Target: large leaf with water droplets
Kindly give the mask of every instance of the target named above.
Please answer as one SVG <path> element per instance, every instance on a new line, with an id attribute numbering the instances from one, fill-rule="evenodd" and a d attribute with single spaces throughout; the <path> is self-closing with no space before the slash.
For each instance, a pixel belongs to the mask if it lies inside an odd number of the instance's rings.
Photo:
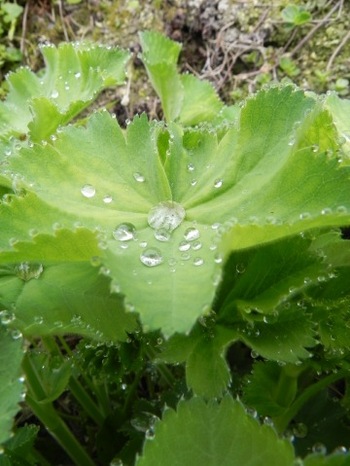
<path id="1" fill-rule="evenodd" d="M 18 404 L 21 400 L 21 394 L 23 391 L 23 382 L 20 378 L 21 374 L 21 363 L 23 355 L 22 344 L 22 339 L 18 337 L 14 338 L 15 334 L 10 332 L 2 325 L 0 325 L 0 444 L 6 441 L 10 436 L 13 422 L 13 418 L 19 408 Z"/>
<path id="2" fill-rule="evenodd" d="M 8 76 L 9 93 L 6 100 L 0 103 L 0 137 L 5 143 L 11 135 L 17 136 L 27 134 L 30 128 L 30 137 L 34 140 L 44 139 L 55 132 L 59 125 L 65 124 L 95 99 L 97 94 L 109 86 L 123 83 L 125 76 L 125 65 L 129 55 L 126 51 L 111 47 L 80 43 L 72 44 L 63 43 L 58 47 L 47 45 L 41 48 L 46 67 L 44 73 L 36 74 L 32 72 L 27 68 L 22 68 Z"/>
<path id="3" fill-rule="evenodd" d="M 188 332 L 198 316 L 210 307 L 220 278 L 223 256 L 232 250 L 255 246 L 309 229 L 345 224 L 350 221 L 349 180 L 348 168 L 339 166 L 335 152 L 338 148 L 330 118 L 318 102 L 289 86 L 263 91 L 248 101 L 240 116 L 239 126 L 228 129 L 225 135 L 202 129 L 183 130 L 176 124 L 170 124 L 168 144 L 164 138 L 167 129 L 149 123 L 145 117 L 137 117 L 127 128 L 125 134 L 107 113 L 97 114 L 90 118 L 86 128 L 67 127 L 49 144 L 23 148 L 19 155 L 10 156 L 3 172 L 19 194 L 24 190 L 29 194 L 2 207 L 4 231 L 1 246 L 8 250 L 8 240 L 29 240 L 29 228 L 40 226 L 39 231 L 48 234 L 55 220 L 70 228 L 77 222 L 93 230 L 101 229 L 100 245 L 103 264 L 109 269 L 114 289 L 126 295 L 128 307 L 138 312 L 146 329 L 161 328 L 166 336 L 176 332 Z M 149 214 L 156 209 L 157 225 L 149 225 Z M 117 226 L 131 230 L 123 239 Z M 171 218 L 181 218 L 174 227 L 169 224 Z M 16 209 L 16 219 L 14 223 L 12 208 Z M 302 319 L 302 328 L 309 324 Z M 31 202 L 39 209 L 35 213 Z"/>
<path id="4" fill-rule="evenodd" d="M 142 455 L 137 462 L 137 466 L 149 466 L 165 464 L 172 466 L 192 465 L 197 466 L 207 465 L 214 466 L 266 466 L 292 466 L 294 459 L 293 447 L 288 441 L 279 439 L 271 427 L 260 424 L 246 413 L 242 405 L 238 402 L 227 396 L 219 404 L 212 401 L 207 404 L 200 398 L 194 398 L 188 401 L 180 402 L 176 412 L 170 409 L 165 412 L 162 420 L 156 423 L 154 439 L 146 441 Z"/>

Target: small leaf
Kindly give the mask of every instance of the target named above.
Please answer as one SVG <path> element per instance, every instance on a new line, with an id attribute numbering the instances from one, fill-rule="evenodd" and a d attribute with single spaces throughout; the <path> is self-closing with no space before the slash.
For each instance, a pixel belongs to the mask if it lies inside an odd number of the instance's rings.
<path id="1" fill-rule="evenodd" d="M 207 404 L 199 398 L 194 398 L 188 401 L 179 402 L 177 413 L 170 409 L 165 411 L 162 421 L 156 423 L 154 439 L 147 440 L 144 447 L 142 456 L 136 462 L 137 466 L 159 465 L 180 466 L 186 465 L 199 466 L 205 465 L 218 466 L 275 466 L 292 466 L 294 460 L 293 447 L 285 440 L 280 440 L 272 428 L 268 426 L 262 426 L 245 412 L 243 406 L 227 395 L 220 404 L 212 401 Z"/>

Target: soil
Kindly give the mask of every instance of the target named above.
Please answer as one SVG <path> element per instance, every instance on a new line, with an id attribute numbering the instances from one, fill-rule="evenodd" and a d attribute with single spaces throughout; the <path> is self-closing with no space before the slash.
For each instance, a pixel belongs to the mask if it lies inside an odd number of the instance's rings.
<path id="1" fill-rule="evenodd" d="M 350 45 L 348 27 L 350 19 L 350 3 L 343 0 L 294 1 L 293 4 L 310 12 L 310 20 L 299 26 L 289 24 L 283 19 L 282 12 L 291 3 L 287 0 L 271 1 L 267 0 L 68 0 L 27 0 L 23 5 L 25 9 L 18 36 L 25 63 L 35 70 L 42 66 L 38 44 L 45 42 L 77 41 L 88 40 L 119 46 L 133 51 L 133 58 L 129 73 L 132 85 L 129 105 L 124 109 L 120 104 L 120 96 L 113 91 L 103 94 L 101 105 L 116 101 L 112 111 L 116 112 L 121 120 L 146 110 L 152 117 L 159 112 L 158 102 L 148 83 L 138 55 L 140 49 L 138 32 L 149 29 L 160 31 L 183 44 L 180 67 L 212 82 L 223 99 L 228 103 L 239 101 L 265 84 L 274 80 L 290 79 L 303 88 L 319 92 L 335 89 L 344 96 L 349 95 L 350 65 Z"/>

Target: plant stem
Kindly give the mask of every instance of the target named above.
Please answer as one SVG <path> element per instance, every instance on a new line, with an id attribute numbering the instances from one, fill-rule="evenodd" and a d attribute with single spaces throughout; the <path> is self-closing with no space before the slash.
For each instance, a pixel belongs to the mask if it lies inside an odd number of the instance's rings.
<path id="1" fill-rule="evenodd" d="M 52 403 L 44 403 L 46 395 L 45 391 L 35 367 L 31 360 L 30 355 L 28 354 L 24 357 L 23 366 L 29 390 L 26 398 L 26 402 L 33 412 L 51 434 L 62 447 L 74 462 L 77 466 L 95 466 L 93 462 L 84 449 L 74 436 L 55 409 Z"/>
<path id="2" fill-rule="evenodd" d="M 326 388 L 331 384 L 349 375 L 349 369 L 343 369 L 326 377 L 306 388 L 303 392 L 285 412 L 285 413 L 277 418 L 274 418 L 274 424 L 278 432 L 284 432 L 292 420 L 297 414 L 304 405 L 313 397 L 322 390 Z"/>

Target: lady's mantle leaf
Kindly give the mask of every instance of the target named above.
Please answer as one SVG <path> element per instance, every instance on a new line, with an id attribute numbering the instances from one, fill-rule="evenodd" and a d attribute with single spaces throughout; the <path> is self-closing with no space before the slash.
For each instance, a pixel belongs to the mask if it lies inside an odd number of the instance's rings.
<path id="1" fill-rule="evenodd" d="M 22 346 L 22 340 L 16 331 L 11 332 L 6 329 L 1 324 L 0 329 L 0 417 L 0 444 L 6 441 L 10 436 L 14 416 L 19 409 L 18 404 L 21 400 L 21 395 L 23 391 L 23 381 L 20 377 L 21 373 L 21 363 L 23 355 Z M 5 315 L 3 312 L 0 316 L 4 322 Z"/>
<path id="2" fill-rule="evenodd" d="M 179 402 L 177 412 L 170 410 L 165 411 L 162 421 L 156 424 L 154 439 L 147 440 L 142 455 L 137 462 L 137 466 L 159 465 L 178 466 L 188 465 L 197 466 L 207 465 L 212 466 L 293 466 L 294 454 L 292 445 L 285 440 L 280 440 L 272 428 L 265 425 L 261 425 L 246 413 L 240 403 L 227 396 L 219 404 L 215 402 L 205 403 L 201 398 L 194 398 L 188 401 Z"/>
<path id="3" fill-rule="evenodd" d="M 224 107 L 212 85 L 206 81 L 201 81 L 193 75 L 184 74 L 180 75 L 177 70 L 177 63 L 182 44 L 173 41 L 156 32 L 147 32 L 140 33 L 141 44 L 143 49 L 142 59 L 154 88 L 161 99 L 162 105 L 167 122 L 178 120 L 184 125 L 192 126 L 202 122 L 210 122 L 216 119 L 219 113 Z"/>
<path id="4" fill-rule="evenodd" d="M 158 147 L 159 125 L 150 124 L 145 117 L 136 117 L 124 133 L 113 118 L 105 112 L 90 117 L 86 128 L 65 127 L 50 143 L 21 149 L 20 154 L 9 157 L 3 171 L 19 195 L 23 189 L 28 193 L 21 201 L 13 199 L 17 221 L 13 222 L 12 205 L 3 205 L 3 225 L 2 246 L 7 250 L 11 228 L 15 239 L 29 241 L 29 228 L 40 226 L 39 232 L 48 234 L 55 220 L 70 228 L 77 222 L 92 230 L 101 230 L 100 245 L 102 260 L 113 282 L 113 289 L 126 295 L 128 307 L 140 313 L 145 329 L 161 328 L 166 336 L 176 332 L 189 332 L 196 319 L 209 308 L 220 280 L 220 270 L 225 257 L 231 250 L 255 246 L 308 229 L 345 224 L 350 221 L 349 180 L 348 168 L 339 166 L 335 153 L 338 147 L 334 140 L 336 133 L 328 114 L 321 109 L 318 103 L 290 86 L 263 91 L 248 101 L 240 116 L 239 126 L 229 129 L 224 137 L 201 129 L 184 130 L 172 123 L 169 132 L 168 155 L 157 152 L 166 148 L 165 141 Z M 299 331 L 308 326 L 308 320 L 302 319 L 293 338 L 299 349 L 293 357 L 305 357 L 306 352 L 300 348 Z M 281 322 L 276 322 L 276 332 L 288 326 L 297 315 L 285 313 Z M 150 220 L 158 208 L 162 212 L 156 221 Z M 286 357 L 285 348 L 280 347 L 281 360 Z M 33 201 L 40 209 L 40 215 L 33 210 Z M 308 332 L 308 339 L 303 341 L 303 345 L 312 345 Z M 174 227 L 169 224 L 172 218 L 177 222 Z M 251 341 L 249 335 L 244 335 L 244 341 Z M 281 288 L 280 297 L 287 291 Z M 18 214 L 20 205 L 24 215 Z M 259 339 L 262 344 L 264 331 Z"/>
<path id="5" fill-rule="evenodd" d="M 94 100 L 97 94 L 109 86 L 123 83 L 125 76 L 125 65 L 129 56 L 127 52 L 114 48 L 85 44 L 70 44 L 64 43 L 57 48 L 52 45 L 46 45 L 41 48 L 46 66 L 44 73 L 40 77 L 26 68 L 22 68 L 8 76 L 9 93 L 5 102 L 0 102 L 0 139 L 7 140 L 12 135 L 27 134 L 30 127 L 30 135 L 33 140 L 38 141 L 45 139 L 56 131 L 57 127 L 68 122 L 90 103 Z"/>

